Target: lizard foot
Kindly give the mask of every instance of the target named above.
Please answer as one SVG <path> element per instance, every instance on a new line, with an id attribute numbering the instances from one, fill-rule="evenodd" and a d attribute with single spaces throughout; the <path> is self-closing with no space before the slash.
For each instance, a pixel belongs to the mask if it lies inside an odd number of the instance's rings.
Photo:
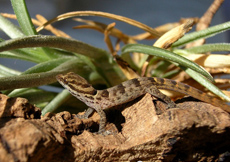
<path id="1" fill-rule="evenodd" d="M 77 118 L 82 119 L 88 119 L 88 116 L 84 114 L 82 115 L 75 115 Z"/>
<path id="2" fill-rule="evenodd" d="M 175 108 L 176 108 L 176 104 L 173 102 L 170 103 L 169 102 L 166 108 L 166 109 Z"/>
<path id="3" fill-rule="evenodd" d="M 100 130 L 94 134 L 100 134 L 104 136 L 111 135 L 115 134 L 111 131 L 103 129 L 104 130 Z"/>

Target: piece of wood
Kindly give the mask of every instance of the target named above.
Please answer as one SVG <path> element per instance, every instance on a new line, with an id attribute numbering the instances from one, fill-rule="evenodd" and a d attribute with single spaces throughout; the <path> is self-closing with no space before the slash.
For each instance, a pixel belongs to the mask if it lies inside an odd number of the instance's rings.
<path id="1" fill-rule="evenodd" d="M 68 112 L 63 112 L 56 114 L 47 113 L 42 119 L 38 114 L 40 111 L 26 100 L 20 98 L 12 99 L 0 94 L 0 112 L 7 112 L 8 109 L 12 109 L 12 105 L 17 105 L 16 111 L 20 112 L 33 112 L 28 115 L 22 115 L 23 113 L 17 116 L 15 111 L 5 116 L 0 119 L 0 162 L 29 161 L 38 162 L 45 161 L 54 162 L 63 161 L 67 162 L 78 161 L 171 161 L 223 161 L 230 157 L 229 153 L 230 139 L 229 141 L 230 129 L 230 115 L 221 109 L 206 103 L 190 100 L 192 98 L 185 98 L 177 102 L 177 108 L 165 110 L 165 104 L 153 98 L 148 94 L 130 103 L 125 104 L 116 109 L 106 111 L 108 119 L 108 123 L 105 128 L 113 134 L 104 136 L 96 133 L 98 130 L 99 116 L 96 112 L 88 119 L 79 119 Z M 155 108 L 154 103 L 158 105 L 158 109 Z M 9 103 L 7 101 L 15 101 Z"/>

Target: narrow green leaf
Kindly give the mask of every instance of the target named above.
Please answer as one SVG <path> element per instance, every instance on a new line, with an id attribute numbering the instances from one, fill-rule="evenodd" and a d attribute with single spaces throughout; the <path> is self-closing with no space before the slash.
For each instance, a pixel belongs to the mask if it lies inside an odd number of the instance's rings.
<path id="1" fill-rule="evenodd" d="M 25 36 L 18 27 L 19 26 L 17 26 L 12 23 L 7 19 L 5 18 L 1 15 L 0 16 L 0 29 L 6 34 L 10 37 L 12 38 L 16 38 Z"/>
<path id="2" fill-rule="evenodd" d="M 8 76 L 19 75 L 22 73 L 16 70 L 14 70 L 12 69 L 7 67 L 0 64 L 0 75 L 3 76 Z"/>
<path id="3" fill-rule="evenodd" d="M 25 50 L 18 49 L 16 50 L 12 50 L 8 51 L 0 52 L 0 57 L 4 58 L 8 58 L 19 59 L 28 61 L 37 63 L 42 62 L 47 60 L 48 59 L 38 54 L 31 52 L 33 53 L 25 52 Z"/>
<path id="4" fill-rule="evenodd" d="M 109 85 L 115 85 L 120 83 L 126 79 L 124 75 L 119 67 L 115 61 L 114 61 L 112 56 L 106 51 L 105 50 L 94 47 L 82 42 L 76 40 L 53 36 L 43 36 L 40 35 L 36 36 L 31 36 L 9 40 L 0 43 L 0 52 L 3 51 L 16 49 L 20 48 L 37 47 L 49 47 L 58 48 L 79 54 L 83 55 L 89 58 L 96 68 L 97 72 L 108 82 L 111 84 Z M 89 60 L 85 60 L 86 62 Z"/>
<path id="5" fill-rule="evenodd" d="M 179 69 L 177 70 L 172 70 L 166 73 L 161 77 L 164 78 L 171 78 L 175 76 L 180 72 L 182 71 Z"/>
<path id="6" fill-rule="evenodd" d="M 153 78 L 154 77 L 162 77 L 164 73 L 167 69 L 170 64 L 171 66 L 171 63 L 165 60 L 163 60 L 159 62 L 156 67 L 151 74 Z"/>
<path id="7" fill-rule="evenodd" d="M 121 56 L 122 59 L 126 61 L 129 65 L 131 67 L 136 70 L 139 70 L 141 68 L 140 64 L 142 63 L 134 63 L 132 58 L 131 57 L 129 53 L 123 53 Z"/>
<path id="8" fill-rule="evenodd" d="M 16 76 L 4 77 L 0 78 L 0 90 L 4 90 L 13 89 L 21 88 L 34 87 L 43 85 L 52 83 L 56 81 L 55 78 L 56 75 L 62 72 L 60 71 L 51 71 L 47 72 L 39 73 L 23 75 Z"/>
<path id="9" fill-rule="evenodd" d="M 186 52 L 193 53 L 204 53 L 208 52 L 223 51 L 230 51 L 230 44 L 228 43 L 217 43 L 213 44 L 206 44 L 199 46 L 188 48 L 183 50 Z"/>
<path id="10" fill-rule="evenodd" d="M 31 59 L 20 55 L 18 55 L 10 51 L 3 51 L 5 52 L 0 52 L 0 57 L 2 58 L 6 58 L 19 59 L 29 61 L 33 61 Z"/>
<path id="11" fill-rule="evenodd" d="M 0 43 L 0 52 L 3 51 L 16 49 L 20 48 L 39 47 L 49 47 L 58 48 L 72 52 L 78 53 L 94 59 L 104 59 L 108 60 L 108 53 L 104 50 L 94 47 L 82 42 L 73 39 L 60 37 L 54 36 L 49 36 L 40 35 L 36 36 L 30 36 L 8 40 Z"/>
<path id="12" fill-rule="evenodd" d="M 71 97 L 71 95 L 68 91 L 68 90 L 65 89 L 55 97 L 42 111 L 42 116 L 43 116 L 48 112 L 52 112 L 54 111 L 67 100 Z"/>
<path id="13" fill-rule="evenodd" d="M 37 35 L 37 33 L 33 24 L 31 20 L 31 18 L 28 12 L 28 10 L 26 6 L 26 4 L 24 0 L 11 0 L 12 6 L 17 17 L 18 23 L 19 23 L 22 30 L 24 34 L 29 36 L 30 35 Z"/>
<path id="14" fill-rule="evenodd" d="M 24 93 L 26 93 L 28 91 L 34 89 L 32 88 L 23 88 L 19 89 L 16 89 L 8 94 L 9 97 L 17 97 Z"/>
<path id="15" fill-rule="evenodd" d="M 26 5 L 25 0 L 11 0 L 12 5 L 15 13 L 17 17 L 18 22 L 24 34 L 28 36 L 33 35 L 38 35 L 38 34 L 33 24 L 30 16 Z M 37 48 L 37 52 L 41 54 L 42 55 L 46 55 L 46 57 L 51 58 L 49 59 L 56 58 L 58 57 L 52 53 L 49 49 L 50 48 Z"/>
<path id="16" fill-rule="evenodd" d="M 214 26 L 208 28 L 200 31 L 197 31 L 187 34 L 176 42 L 172 44 L 173 49 L 175 47 L 177 47 L 182 46 L 188 43 L 195 41 L 199 39 L 211 37 L 222 32 L 226 31 L 230 29 L 230 21 L 225 23 L 224 23 Z"/>
<path id="17" fill-rule="evenodd" d="M 83 73 L 84 75 L 84 68 L 82 68 L 82 64 L 78 64 L 78 60 L 77 59 L 73 59 L 69 61 L 67 61 L 59 66 L 50 71 L 46 72 L 37 73 L 20 75 L 18 76 L 14 76 L 4 77 L 0 78 L 0 90 L 4 90 L 22 88 L 35 87 L 56 82 L 56 75 L 63 73 L 66 73 L 71 71 L 75 72 L 79 74 Z"/>
<path id="18" fill-rule="evenodd" d="M 226 95 L 217 87 L 213 84 L 207 79 L 198 73 L 191 69 L 187 68 L 181 67 L 183 69 L 195 80 L 208 89 L 215 94 L 221 98 L 222 98 L 228 102 L 230 102 L 230 98 Z"/>
<path id="19" fill-rule="evenodd" d="M 122 48 L 122 53 L 132 52 L 136 52 L 143 53 L 160 57 L 166 60 L 175 62 L 185 67 L 190 68 L 199 73 L 200 73 L 209 79 L 209 80 L 214 81 L 211 75 L 201 67 L 195 63 L 191 61 L 186 58 L 169 51 L 157 47 L 144 45 L 138 44 L 128 44 Z"/>
<path id="20" fill-rule="evenodd" d="M 24 42 L 25 37 L 19 37 L 21 38 L 17 38 L 4 41 L 0 42 L 0 52 L 10 50 L 16 55 L 19 55 L 18 59 L 19 58 L 26 58 L 26 60 L 32 60 L 34 62 L 43 62 L 51 59 L 50 58 L 50 57 L 45 54 L 41 48 L 33 48 L 21 49 L 17 49 L 17 47 L 20 48 L 26 48 L 26 44 L 30 43 L 25 40 Z M 34 47 L 38 47 L 40 46 L 36 46 Z M 13 50 L 16 49 L 18 50 Z M 51 55 L 53 55 L 52 53 Z M 53 58 L 55 58 L 54 56 Z"/>
<path id="21" fill-rule="evenodd" d="M 72 59 L 77 59 L 73 57 L 71 58 L 63 58 L 55 59 L 40 63 L 28 69 L 24 72 L 22 73 L 25 74 L 29 74 L 43 72 L 49 71 L 57 67 L 63 63 Z M 78 63 L 81 62 L 79 59 Z"/>
<path id="22" fill-rule="evenodd" d="M 31 104 L 37 104 L 46 102 L 50 102 L 56 95 L 57 94 L 53 92 L 49 92 L 36 88 L 25 88 L 21 89 L 17 89 L 12 92 L 7 96 L 12 97 L 22 97 L 28 99 Z"/>
<path id="23" fill-rule="evenodd" d="M 46 56 L 47 55 L 43 53 L 45 52 L 42 52 L 40 48 L 29 48 L 25 49 L 17 49 L 9 51 L 0 52 L 0 57 L 8 58 L 12 58 L 25 60 L 38 63 L 41 62 L 49 60 L 50 58 Z M 3 48 L 6 44 L 7 44 L 8 40 L 6 41 L 2 39 L 0 39 L 0 43 Z M 57 54 L 60 55 L 60 54 L 61 53 Z M 17 38 L 20 39 L 22 38 Z"/>

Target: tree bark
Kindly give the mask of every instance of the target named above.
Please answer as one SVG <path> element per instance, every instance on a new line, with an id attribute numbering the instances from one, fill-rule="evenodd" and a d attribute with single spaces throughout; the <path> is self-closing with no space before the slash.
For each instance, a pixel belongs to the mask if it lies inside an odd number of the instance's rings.
<path id="1" fill-rule="evenodd" d="M 165 104 L 153 98 L 148 94 L 131 102 L 106 111 L 108 121 L 106 128 L 110 133 L 109 135 L 97 134 L 99 120 L 99 116 L 96 112 L 88 119 L 78 119 L 75 115 L 65 112 L 54 114 L 49 113 L 42 117 L 39 109 L 28 103 L 27 99 L 19 98 L 10 98 L 0 93 L 0 162 L 32 161 L 37 162 L 47 161 L 51 162 L 72 161 L 166 161 L 225 161 L 229 160 L 230 154 L 230 115 L 226 112 L 219 108 L 206 103 L 200 102 L 191 98 L 187 98 L 177 101 L 177 108 L 165 110 Z"/>

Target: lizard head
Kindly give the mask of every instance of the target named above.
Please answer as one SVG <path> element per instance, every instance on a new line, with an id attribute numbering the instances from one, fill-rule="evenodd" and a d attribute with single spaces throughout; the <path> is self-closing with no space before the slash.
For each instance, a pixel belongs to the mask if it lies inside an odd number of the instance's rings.
<path id="1" fill-rule="evenodd" d="M 69 91 L 75 96 L 77 97 L 81 94 L 85 94 L 94 95 L 97 93 L 97 90 L 93 88 L 91 84 L 90 84 L 82 77 L 72 72 L 70 72 L 66 74 L 60 74 L 56 76 L 56 78 L 61 85 Z"/>

